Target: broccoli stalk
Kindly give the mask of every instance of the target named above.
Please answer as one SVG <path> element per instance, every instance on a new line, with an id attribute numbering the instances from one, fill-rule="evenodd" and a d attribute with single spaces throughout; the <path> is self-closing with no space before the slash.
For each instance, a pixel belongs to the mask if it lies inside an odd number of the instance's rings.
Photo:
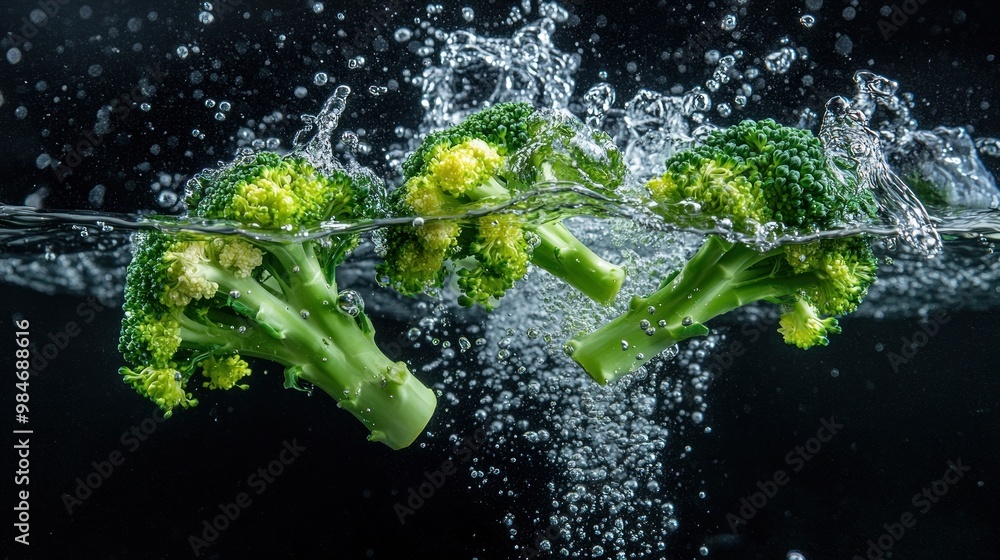
<path id="1" fill-rule="evenodd" d="M 786 312 L 782 317 L 780 331 L 787 342 L 803 348 L 828 344 L 827 334 L 840 333 L 836 318 L 818 319 L 811 303 L 799 296 L 818 285 L 837 281 L 820 267 L 799 273 L 789 262 L 785 246 L 762 252 L 750 245 L 728 241 L 712 234 L 676 276 L 668 277 L 663 287 L 647 297 L 633 297 L 626 312 L 594 332 L 569 342 L 568 346 L 573 359 L 587 370 L 599 383 L 604 384 L 633 371 L 663 351 L 689 338 L 706 335 L 710 332 L 705 322 L 753 302 L 766 301 L 785 305 Z M 855 244 L 857 240 L 828 240 L 820 242 L 823 251 L 846 251 L 830 245 Z"/>
<path id="2" fill-rule="evenodd" d="M 581 242 L 562 223 L 548 223 L 533 228 L 539 242 L 531 254 L 531 262 L 556 277 L 562 280 L 594 301 L 605 304 L 613 302 L 624 280 L 624 272 L 622 268 L 601 258 Z"/>
<path id="3" fill-rule="evenodd" d="M 122 377 L 140 393 L 150 398 L 170 416 L 174 408 L 198 404 L 186 387 L 200 368 L 205 388 L 247 388 L 240 381 L 251 372 L 243 357 L 265 359 L 285 366 L 286 387 L 302 390 L 302 380 L 327 392 L 371 430 L 370 439 L 398 449 L 409 445 L 423 430 L 435 408 L 435 395 L 410 374 L 405 364 L 388 359 L 375 344 L 373 327 L 356 292 L 339 290 L 334 270 L 357 243 L 356 237 L 295 241 L 247 239 L 233 235 L 152 231 L 134 236 L 136 251 L 127 273 L 125 310 L 120 347 L 127 360 L 137 368 L 121 368 Z M 324 220 L 363 216 L 370 195 L 369 179 L 338 172 L 325 177 L 300 158 L 261 153 L 245 159 L 218 173 L 205 173 L 192 183 L 187 202 L 194 217 L 231 220 L 247 226 L 284 231 L 315 225 Z"/>
<path id="4" fill-rule="evenodd" d="M 745 305 L 764 301 L 784 306 L 779 330 L 787 343 L 803 348 L 828 344 L 828 334 L 840 333 L 836 318 L 821 315 L 842 315 L 855 311 L 875 278 L 877 265 L 868 240 L 860 236 L 826 239 L 804 244 L 789 244 L 761 250 L 745 242 L 727 240 L 713 233 L 679 271 L 669 275 L 651 296 L 633 297 L 626 312 L 595 331 L 570 341 L 566 350 L 599 384 L 610 382 L 634 370 L 663 351 L 684 340 L 709 333 L 706 322 Z M 751 235 L 755 226 L 775 221 L 788 232 L 828 228 L 846 221 L 874 215 L 876 204 L 869 191 L 835 177 L 817 139 L 807 131 L 782 127 L 771 121 L 746 121 L 729 129 L 711 133 L 704 146 L 670 157 L 665 174 L 646 183 L 655 211 L 672 223 L 691 224 L 699 218 L 683 210 L 696 203 L 704 216 L 727 220 L 740 232 Z"/>
<path id="5" fill-rule="evenodd" d="M 620 154 L 606 134 L 588 129 L 571 116 L 537 111 L 523 103 L 503 103 L 475 114 L 457 126 L 429 135 L 404 164 L 405 183 L 393 193 L 393 208 L 397 215 L 428 217 L 450 216 L 507 202 L 516 196 L 531 196 L 544 187 L 570 183 L 606 191 L 619 187 L 626 173 Z M 404 295 L 440 288 L 453 270 L 458 274 L 459 304 L 467 306 L 478 304 L 489 310 L 527 271 L 529 262 L 555 275 L 598 303 L 611 304 L 624 279 L 624 269 L 601 259 L 558 221 L 532 221 L 515 214 L 499 214 L 468 220 L 437 220 L 415 227 L 400 227 L 383 233 L 382 253 L 384 261 L 378 268 L 378 275 Z"/>

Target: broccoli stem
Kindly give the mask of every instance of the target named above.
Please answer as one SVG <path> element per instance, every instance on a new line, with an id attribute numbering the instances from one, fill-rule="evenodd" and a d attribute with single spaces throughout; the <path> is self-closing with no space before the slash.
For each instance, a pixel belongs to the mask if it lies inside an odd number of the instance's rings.
<path id="1" fill-rule="evenodd" d="M 705 323 L 713 318 L 752 302 L 762 300 L 783 300 L 795 292 L 805 279 L 794 278 L 791 282 L 782 248 L 762 253 L 745 244 L 728 242 L 715 235 L 709 237 L 680 273 L 648 297 L 633 297 L 626 312 L 597 330 L 567 343 L 572 356 L 599 384 L 606 384 L 634 371 L 658 354 L 682 341 L 710 333 Z"/>
<path id="2" fill-rule="evenodd" d="M 211 279 L 219 284 L 220 290 L 241 292 L 236 301 L 249 310 L 260 329 L 248 329 L 246 334 L 221 334 L 216 340 L 236 349 L 242 355 L 266 359 L 286 366 L 286 387 L 298 388 L 296 381 L 302 379 L 322 389 L 369 428 L 371 441 L 380 441 L 394 449 L 406 447 L 420 435 L 434 412 L 436 396 L 409 372 L 405 363 L 392 361 L 381 352 L 374 340 L 374 328 L 361 310 L 354 317 L 339 307 L 337 286 L 329 281 L 311 243 L 280 244 L 259 245 L 291 272 L 279 280 L 284 293 L 276 295 L 252 278 L 238 279 L 228 275 L 214 275 Z"/>
<path id="3" fill-rule="evenodd" d="M 533 230 L 539 237 L 541 242 L 534 250 L 531 256 L 531 262 L 566 282 L 585 295 L 603 305 L 610 305 L 620 289 L 625 277 L 624 268 L 612 264 L 599 257 L 578 239 L 560 221 L 542 225 Z M 560 180 L 550 162 L 545 162 L 538 168 L 542 184 L 557 184 Z"/>
<path id="4" fill-rule="evenodd" d="M 588 297 L 604 305 L 612 304 L 625 278 L 625 270 L 602 259 L 581 242 L 562 223 L 548 223 L 533 229 L 541 241 L 531 254 L 531 262 L 555 276 L 563 280 Z"/>

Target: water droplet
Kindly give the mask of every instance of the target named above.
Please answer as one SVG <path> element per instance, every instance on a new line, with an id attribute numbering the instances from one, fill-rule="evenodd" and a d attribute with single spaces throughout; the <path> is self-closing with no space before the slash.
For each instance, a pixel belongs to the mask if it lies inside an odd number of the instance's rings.
<path id="1" fill-rule="evenodd" d="M 806 15 L 801 16 L 800 20 L 799 20 L 802 25 L 807 28 L 812 28 L 815 23 L 815 17 L 809 14 L 804 14 Z"/>
<path id="2" fill-rule="evenodd" d="M 690 326 L 693 324 L 693 320 L 691 316 L 687 316 L 683 318 L 682 323 L 683 326 Z"/>
<path id="3" fill-rule="evenodd" d="M 402 43 L 408 41 L 412 38 L 412 32 L 410 29 L 403 27 L 396 29 L 393 35 L 395 41 Z"/>
<path id="4" fill-rule="evenodd" d="M 232 290 L 229 294 L 230 297 L 234 299 L 238 299 L 242 296 L 241 295 L 240 291 L 236 290 Z"/>
<path id="5" fill-rule="evenodd" d="M 337 306 L 340 311 L 352 317 L 358 317 L 364 310 L 364 302 L 362 297 L 358 292 L 351 290 L 344 290 L 339 293 L 337 300 Z"/>
<path id="6" fill-rule="evenodd" d="M 626 351 L 629 349 L 629 342 L 626 340 L 622 340 L 621 343 L 622 348 L 625 352 Z"/>
<path id="7" fill-rule="evenodd" d="M 177 47 L 176 52 L 177 56 L 181 59 L 186 59 L 188 56 L 190 51 L 189 51 L 188 47 L 182 45 Z"/>
<path id="8" fill-rule="evenodd" d="M 797 51 L 789 46 L 785 46 L 778 51 L 768 54 L 765 58 L 765 66 L 768 71 L 777 74 L 783 74 L 788 72 L 794 62 L 798 57 Z"/>
<path id="9" fill-rule="evenodd" d="M 322 86 L 327 84 L 329 79 L 328 75 L 324 72 L 317 72 L 313 78 L 313 83 L 318 86 Z"/>
<path id="10" fill-rule="evenodd" d="M 465 21 L 470 22 L 474 20 L 475 14 L 473 8 L 469 7 L 463 7 L 461 11 L 462 16 Z"/>

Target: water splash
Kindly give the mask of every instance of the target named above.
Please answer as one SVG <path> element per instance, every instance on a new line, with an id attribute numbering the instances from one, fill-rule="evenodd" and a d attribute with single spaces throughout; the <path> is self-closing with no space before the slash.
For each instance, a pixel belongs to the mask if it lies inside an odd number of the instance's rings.
<path id="1" fill-rule="evenodd" d="M 819 136 L 826 150 L 833 158 L 851 162 L 859 184 L 864 185 L 873 190 L 879 203 L 881 216 L 895 226 L 898 234 L 909 244 L 917 248 L 929 257 L 939 254 L 941 250 L 941 239 L 922 204 L 901 179 L 890 170 L 883 154 L 878 134 L 867 127 L 868 120 L 863 112 L 852 108 L 851 103 L 845 98 L 838 96 L 827 102 Z M 835 165 L 835 172 L 842 173 Z M 846 177 L 841 176 L 841 180 L 848 181 Z"/>
<path id="2" fill-rule="evenodd" d="M 444 128 L 458 123 L 469 114 L 486 106 L 512 101 L 526 101 L 537 107 L 560 109 L 567 107 L 575 85 L 573 75 L 580 65 L 580 55 L 573 53 L 563 53 L 553 45 L 552 35 L 556 28 L 556 21 L 547 17 L 521 27 L 509 38 L 484 37 L 467 31 L 455 31 L 450 33 L 440 54 L 441 63 L 424 70 L 420 80 L 425 113 L 423 125 L 426 131 Z"/>
<path id="3" fill-rule="evenodd" d="M 341 84 L 326 101 L 320 112 L 316 115 L 305 114 L 301 116 L 304 126 L 296 134 L 293 140 L 294 149 L 302 154 L 318 169 L 327 173 L 343 169 L 342 164 L 334 157 L 333 144 L 333 134 L 339 124 L 340 117 L 347 105 L 347 99 L 351 92 L 350 87 Z M 306 140 L 310 133 L 314 133 L 310 139 Z"/>

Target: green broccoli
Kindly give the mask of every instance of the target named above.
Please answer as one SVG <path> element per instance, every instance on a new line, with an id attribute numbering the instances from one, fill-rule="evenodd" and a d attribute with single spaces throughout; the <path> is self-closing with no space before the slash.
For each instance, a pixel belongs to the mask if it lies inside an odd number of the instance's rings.
<path id="1" fill-rule="evenodd" d="M 244 357 L 265 359 L 285 366 L 285 387 L 300 389 L 302 380 L 322 389 L 371 429 L 370 439 L 397 449 L 408 446 L 421 433 L 435 409 L 436 395 L 411 375 L 404 363 L 388 359 L 375 344 L 373 327 L 356 292 L 338 290 L 334 271 L 359 241 L 355 235 L 293 241 L 272 241 L 236 235 L 152 230 L 134 235 L 134 257 L 127 270 L 120 350 L 133 367 L 120 369 L 125 381 L 164 410 L 168 418 L 174 409 L 198 404 L 188 387 L 199 369 L 205 387 L 213 389 L 247 388 L 244 380 L 251 370 Z M 353 177 L 340 170 L 324 175 L 302 158 L 265 152 L 246 156 L 220 171 L 205 172 L 190 182 L 187 202 L 191 218 L 225 220 L 241 226 L 290 235 L 324 221 L 358 219 L 367 216 L 376 182 L 363 174 Z"/>
<path id="2" fill-rule="evenodd" d="M 453 216 L 503 203 L 559 183 L 581 184 L 598 192 L 617 189 L 627 174 L 621 155 L 607 134 L 589 129 L 571 115 L 536 110 L 526 103 L 503 103 L 474 114 L 459 125 L 429 135 L 403 165 L 405 183 L 392 194 L 393 211 L 400 216 L 434 217 Z M 399 227 L 386 231 L 382 243 L 383 261 L 376 270 L 381 282 L 409 295 L 441 287 L 455 269 L 463 307 L 479 304 L 490 311 L 500 297 L 527 273 L 529 262 L 560 278 L 590 298 L 605 305 L 613 301 L 624 279 L 624 270 L 599 258 L 553 217 L 547 223 L 511 213 L 491 214 L 476 218 L 419 220 L 415 227 Z"/>
<path id="3" fill-rule="evenodd" d="M 682 340 L 708 334 L 707 321 L 752 302 L 765 301 L 784 306 L 779 331 L 787 343 L 803 348 L 828 344 L 827 335 L 841 332 L 834 316 L 854 312 L 876 276 L 877 264 L 868 239 L 860 236 L 840 237 L 762 249 L 712 233 L 681 270 L 671 273 L 651 296 L 633 298 L 626 313 L 597 330 L 568 342 L 567 352 L 602 385 L 625 375 Z M 781 126 L 770 120 L 746 121 L 727 129 L 711 132 L 704 145 L 668 158 L 666 172 L 646 184 L 654 208 L 668 223 L 705 226 L 704 216 L 709 216 L 737 232 L 752 236 L 767 224 L 775 224 L 785 234 L 829 229 L 876 215 L 878 206 L 871 191 L 860 186 L 849 162 L 827 160 L 820 141 L 808 131 Z"/>

